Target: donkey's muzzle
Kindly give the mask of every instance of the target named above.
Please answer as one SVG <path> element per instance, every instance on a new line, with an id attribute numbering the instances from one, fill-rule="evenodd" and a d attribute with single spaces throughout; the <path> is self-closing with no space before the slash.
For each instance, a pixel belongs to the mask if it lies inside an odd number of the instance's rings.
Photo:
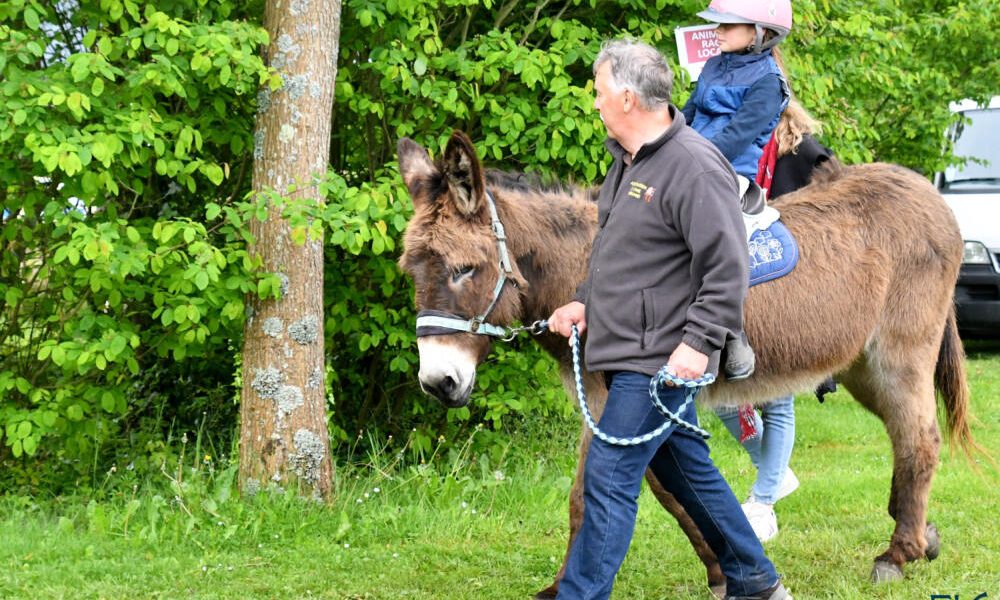
<path id="1" fill-rule="evenodd" d="M 428 394 L 433 396 L 449 408 L 456 408 L 464 406 L 468 403 L 469 395 L 468 391 L 459 390 L 459 384 L 453 376 L 445 375 L 431 380 L 420 378 L 420 384 L 423 391 Z"/>

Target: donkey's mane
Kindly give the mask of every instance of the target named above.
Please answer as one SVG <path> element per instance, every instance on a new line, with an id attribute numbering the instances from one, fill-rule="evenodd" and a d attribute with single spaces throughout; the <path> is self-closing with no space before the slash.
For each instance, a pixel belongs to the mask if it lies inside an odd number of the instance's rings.
<path id="1" fill-rule="evenodd" d="M 597 188 L 588 189 L 571 182 L 563 182 L 551 176 L 542 176 L 536 173 L 528 173 L 517 171 L 507 171 L 491 168 L 485 171 L 487 186 L 527 194 L 535 193 L 571 196 L 583 193 L 592 201 L 596 201 Z"/>

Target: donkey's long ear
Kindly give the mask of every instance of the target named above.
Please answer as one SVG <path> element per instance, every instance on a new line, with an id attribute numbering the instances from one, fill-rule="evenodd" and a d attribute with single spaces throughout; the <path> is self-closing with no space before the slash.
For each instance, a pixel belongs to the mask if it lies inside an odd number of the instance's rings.
<path id="1" fill-rule="evenodd" d="M 404 137 L 397 142 L 397 150 L 400 173 L 409 191 L 411 198 L 416 205 L 427 200 L 424 193 L 421 193 L 422 183 L 437 173 L 436 169 L 426 149 L 410 139 Z"/>
<path id="2" fill-rule="evenodd" d="M 478 158 L 473 144 L 466 134 L 456 130 L 452 135 L 446 147 L 443 159 L 443 167 L 456 208 L 463 214 L 468 215 L 475 214 L 483 204 L 485 184 L 482 166 Z"/>

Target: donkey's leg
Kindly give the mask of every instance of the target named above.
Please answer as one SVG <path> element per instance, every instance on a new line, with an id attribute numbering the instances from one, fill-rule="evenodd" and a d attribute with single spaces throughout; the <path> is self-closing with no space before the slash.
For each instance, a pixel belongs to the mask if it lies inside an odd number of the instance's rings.
<path id="1" fill-rule="evenodd" d="M 564 575 L 570 551 L 583 519 L 584 504 L 583 499 L 583 481 L 585 461 L 593 434 L 584 422 L 581 431 L 577 466 L 573 484 L 570 493 L 569 520 L 570 532 L 565 555 L 562 564 L 553 581 L 548 587 L 538 592 L 535 596 L 536 600 L 556 598 L 559 584 Z M 594 418 L 599 420 L 607 397 L 607 391 L 601 375 L 586 373 L 584 377 L 584 384 L 589 407 Z M 564 361 L 561 371 L 564 387 L 571 398 L 576 402 L 577 394 L 574 375 Z"/>
<path id="2" fill-rule="evenodd" d="M 647 469 L 646 478 L 655 496 L 664 508 L 673 515 L 687 536 L 706 569 L 708 584 L 716 596 L 721 598 L 725 591 L 725 579 L 714 553 L 705 541 L 697 527 L 674 497 L 663 489 L 651 472 Z M 583 476 L 586 457 L 593 434 L 584 423 L 581 434 L 577 469 L 570 495 L 569 521 L 570 527 L 570 534 L 563 562 L 552 584 L 535 595 L 537 600 L 555 598 L 559 584 L 564 574 L 570 550 L 583 520 L 584 503 L 583 498 Z M 584 379 L 589 407 L 595 419 L 599 420 L 605 404 L 607 393 L 601 377 L 589 376 Z M 564 373 L 564 381 L 572 397 L 576 397 L 575 384 L 571 375 L 568 381 Z"/>
<path id="3" fill-rule="evenodd" d="M 717 557 L 694 522 L 673 495 L 663 489 L 659 482 L 650 470 L 646 470 L 646 479 L 651 491 L 663 507 L 675 518 L 692 545 L 696 553 L 706 568 L 708 584 L 713 594 L 720 599 L 725 596 L 726 588 L 726 579 L 721 570 Z"/>
<path id="4" fill-rule="evenodd" d="M 552 583 L 533 597 L 537 600 L 552 599 L 556 597 L 559 585 L 564 575 L 569 556 L 570 550 L 576 537 L 583 519 L 583 479 L 585 460 L 592 436 L 588 428 L 584 423 L 580 439 L 580 448 L 576 472 L 573 485 L 570 492 L 569 521 L 570 533 L 563 561 Z"/>
<path id="5" fill-rule="evenodd" d="M 908 347 L 906 352 L 869 352 L 844 378 L 845 385 L 854 397 L 882 419 L 892 444 L 893 452 L 893 474 L 888 510 L 896 525 L 887 551 L 876 557 L 871 577 L 874 582 L 890 581 L 902 578 L 904 563 L 937 553 L 937 531 L 926 520 L 928 499 L 940 449 L 940 435 L 937 423 L 933 376 L 936 347 L 924 344 Z M 928 537 L 935 543 L 929 548 Z"/>

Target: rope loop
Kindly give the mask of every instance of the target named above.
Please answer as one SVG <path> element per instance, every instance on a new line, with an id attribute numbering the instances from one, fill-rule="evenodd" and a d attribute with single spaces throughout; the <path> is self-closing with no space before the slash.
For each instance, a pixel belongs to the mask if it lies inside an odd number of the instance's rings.
<path id="1" fill-rule="evenodd" d="M 652 431 L 636 437 L 620 438 L 609 435 L 600 430 L 589 410 L 584 389 L 580 359 L 580 340 L 577 326 L 573 324 L 571 334 L 572 356 L 578 400 L 584 420 L 595 436 L 609 444 L 621 446 L 633 446 L 647 442 L 659 436 L 670 427 L 674 425 L 697 434 L 708 440 L 711 435 L 703 429 L 686 421 L 679 416 L 694 400 L 698 388 L 711 384 L 715 379 L 714 375 L 707 374 L 695 380 L 688 380 L 675 376 L 667 371 L 667 366 L 662 367 L 650 381 L 650 394 L 653 405 L 666 419 L 664 423 Z M 679 387 L 688 388 L 684 402 L 676 413 L 668 409 L 659 399 L 658 388 L 667 383 Z"/>

